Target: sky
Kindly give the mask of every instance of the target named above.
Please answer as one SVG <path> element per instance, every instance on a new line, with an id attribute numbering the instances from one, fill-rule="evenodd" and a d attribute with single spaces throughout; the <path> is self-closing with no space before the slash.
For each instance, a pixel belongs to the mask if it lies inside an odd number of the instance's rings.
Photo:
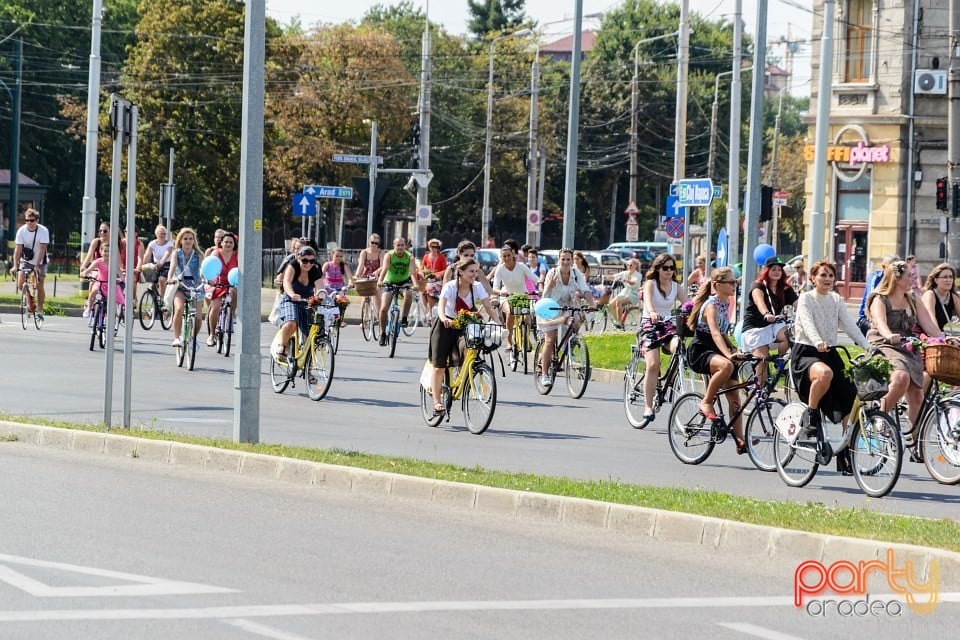
<path id="1" fill-rule="evenodd" d="M 812 18 L 812 0 L 768 0 L 767 43 L 789 36 L 793 41 L 804 41 L 794 59 L 794 73 L 793 94 L 799 96 L 809 96 L 810 37 Z M 306 3 L 301 0 L 266 0 L 267 14 L 284 23 L 298 15 L 303 25 L 308 27 L 316 23 L 340 23 L 350 21 L 359 21 L 368 9 L 376 4 L 391 5 L 397 3 L 393 0 L 353 0 L 342 2 L 327 1 Z M 427 0 L 413 0 L 414 5 L 426 10 L 432 22 L 441 24 L 451 34 L 465 34 L 468 17 L 467 0 L 433 0 L 427 7 Z M 525 13 L 542 24 L 572 18 L 576 0 L 526 0 Z M 691 10 L 710 20 L 732 19 L 735 0 L 689 0 Z M 622 3 L 618 0 L 583 0 L 583 15 L 613 10 Z M 748 34 L 756 32 L 756 12 L 757 0 L 742 0 L 743 16 Z M 571 22 L 545 27 L 546 35 L 562 36 L 568 34 L 572 26 Z M 784 45 L 770 46 L 769 53 L 783 59 L 785 51 Z M 585 20 L 584 27 L 599 26 L 599 20 Z"/>

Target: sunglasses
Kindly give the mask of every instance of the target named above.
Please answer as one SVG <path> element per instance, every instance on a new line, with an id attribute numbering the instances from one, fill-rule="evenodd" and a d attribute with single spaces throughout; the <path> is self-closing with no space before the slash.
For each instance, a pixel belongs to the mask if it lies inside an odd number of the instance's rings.
<path id="1" fill-rule="evenodd" d="M 381 242 L 372 240 L 368 242 L 371 245 L 375 245 L 379 246 Z"/>
<path id="2" fill-rule="evenodd" d="M 105 234 L 109 233 L 109 229 L 100 229 L 98 233 L 101 234 Z"/>
<path id="3" fill-rule="evenodd" d="M 673 265 L 662 265 L 659 270 L 666 271 L 675 271 L 677 268 Z"/>
<path id="4" fill-rule="evenodd" d="M 25 218 L 26 222 L 36 222 L 39 220 L 36 218 Z"/>
<path id="5" fill-rule="evenodd" d="M 719 280 L 715 282 L 717 283 L 732 284 L 736 284 L 736 280 L 732 280 L 722 279 L 724 280 Z"/>
<path id="6" fill-rule="evenodd" d="M 300 258 L 300 262 L 304 264 L 315 264 L 315 259 L 311 258 Z"/>
<path id="7" fill-rule="evenodd" d="M 429 248 L 435 248 L 439 249 L 440 247 L 440 245 L 439 245 L 433 244 L 435 245 L 430 245 Z"/>

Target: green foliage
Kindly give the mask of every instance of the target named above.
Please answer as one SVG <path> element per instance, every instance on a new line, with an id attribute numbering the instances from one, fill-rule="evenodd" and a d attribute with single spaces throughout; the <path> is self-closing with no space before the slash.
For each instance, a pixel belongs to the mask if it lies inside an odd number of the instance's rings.
<path id="1" fill-rule="evenodd" d="M 467 0 L 470 19 L 467 26 L 468 30 L 479 40 L 484 39 L 488 34 L 509 31 L 514 29 L 521 25 L 526 19 L 524 12 L 525 0 Z"/>

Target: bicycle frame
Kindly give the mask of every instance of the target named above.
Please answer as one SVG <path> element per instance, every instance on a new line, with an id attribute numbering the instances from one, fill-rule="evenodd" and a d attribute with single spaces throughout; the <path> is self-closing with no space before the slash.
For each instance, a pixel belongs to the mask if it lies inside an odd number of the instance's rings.
<path id="1" fill-rule="evenodd" d="M 450 389 L 452 399 L 458 400 L 462 398 L 464 392 L 472 381 L 473 375 L 473 366 L 479 357 L 479 353 L 477 349 L 471 348 L 466 348 L 463 361 L 460 366 L 456 376 L 451 380 L 451 372 L 449 368 L 447 369 L 448 385 Z"/>

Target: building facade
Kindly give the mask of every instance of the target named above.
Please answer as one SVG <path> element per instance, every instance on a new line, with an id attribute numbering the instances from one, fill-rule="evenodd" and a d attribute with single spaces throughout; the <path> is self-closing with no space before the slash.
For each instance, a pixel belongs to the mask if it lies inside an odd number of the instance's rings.
<path id="1" fill-rule="evenodd" d="M 826 186 L 824 255 L 838 264 L 838 291 L 850 300 L 861 297 L 865 279 L 880 257 L 892 253 L 917 256 L 922 275 L 946 257 L 947 213 L 936 209 L 936 179 L 947 175 L 947 89 L 948 43 L 947 0 L 837 0 L 833 28 L 834 58 L 825 64 L 820 58 L 820 43 L 823 32 L 823 0 L 815 0 L 812 30 L 811 98 L 809 117 L 809 145 L 806 150 L 807 170 L 805 223 L 809 224 L 813 203 L 815 115 L 820 97 L 818 92 L 820 72 L 831 73 L 830 103 L 827 162 L 831 165 Z M 813 237 L 804 239 L 804 253 L 808 255 Z"/>

